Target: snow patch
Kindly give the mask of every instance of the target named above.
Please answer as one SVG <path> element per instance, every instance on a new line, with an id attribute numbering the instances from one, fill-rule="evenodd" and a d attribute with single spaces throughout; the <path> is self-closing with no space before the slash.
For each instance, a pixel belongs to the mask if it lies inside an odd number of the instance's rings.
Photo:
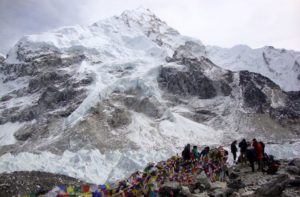
<path id="1" fill-rule="evenodd" d="M 17 141 L 14 136 L 14 133 L 20 129 L 24 124 L 25 123 L 14 123 L 8 122 L 8 123 L 1 125 L 0 126 L 0 146 L 10 145 L 16 143 Z"/>
<path id="2" fill-rule="evenodd" d="M 266 144 L 266 146 L 265 150 L 267 154 L 275 155 L 276 159 L 287 159 L 300 158 L 300 141 L 297 142 L 292 143 L 276 144 Z"/>
<path id="3" fill-rule="evenodd" d="M 228 69 L 234 71 L 247 70 L 253 72 L 259 73 L 269 78 L 276 83 L 283 89 L 286 91 L 296 91 L 300 90 L 300 80 L 298 80 L 299 71 L 295 72 L 293 69 L 298 61 L 300 57 L 300 53 L 291 50 L 277 49 L 270 47 L 266 47 L 255 49 L 251 49 L 250 47 L 243 45 L 239 45 L 231 48 L 224 48 L 213 46 L 207 46 L 207 57 L 213 61 L 217 65 L 223 68 Z"/>
<path id="4" fill-rule="evenodd" d="M 75 152 L 65 151 L 61 156 L 48 152 L 42 152 L 38 154 L 25 152 L 15 155 L 8 153 L 0 157 L 0 173 L 18 171 L 31 171 L 36 170 L 62 174 L 81 179 L 88 182 L 97 184 L 104 183 L 107 181 L 113 181 L 127 177 L 136 170 L 142 170 L 148 162 L 156 162 L 166 159 L 175 153 L 173 150 L 161 150 L 135 151 L 118 151 L 102 153 L 98 150 L 82 150 Z"/>
<path id="5" fill-rule="evenodd" d="M 159 127 L 160 130 L 163 135 L 169 138 L 171 138 L 175 141 L 174 143 L 180 145 L 178 146 L 183 146 L 183 145 L 188 143 L 199 144 L 205 144 L 210 145 L 215 144 L 219 144 L 221 140 L 224 132 L 219 130 L 217 131 L 209 127 L 186 118 L 176 113 L 172 113 L 173 117 L 171 121 L 170 119 L 164 120 L 160 122 Z"/>

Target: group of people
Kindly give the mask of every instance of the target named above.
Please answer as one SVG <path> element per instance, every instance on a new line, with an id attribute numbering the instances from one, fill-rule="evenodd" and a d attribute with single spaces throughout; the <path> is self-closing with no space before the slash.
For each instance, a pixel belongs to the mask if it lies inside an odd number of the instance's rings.
<path id="1" fill-rule="evenodd" d="M 237 157 L 238 148 L 237 147 L 237 140 L 233 141 L 231 144 L 231 153 L 233 154 L 233 158 L 235 163 L 245 163 L 249 162 L 253 173 L 255 170 L 255 163 L 257 162 L 258 167 L 258 171 L 266 172 L 270 174 L 276 173 L 277 169 L 278 171 L 279 164 L 278 162 L 274 160 L 273 156 L 270 156 L 265 153 L 265 144 L 261 141 L 258 142 L 255 138 L 252 141 L 252 143 L 248 141 L 248 143 L 244 138 L 238 145 L 238 146 L 240 150 L 240 154 L 238 158 Z M 269 167 L 266 170 L 265 167 Z"/>
<path id="2" fill-rule="evenodd" d="M 248 161 L 251 167 L 253 173 L 255 171 L 255 163 L 258 166 L 257 171 L 265 172 L 269 174 L 274 174 L 277 172 L 280 165 L 279 161 L 276 161 L 273 156 L 265 153 L 265 143 L 261 141 L 258 141 L 254 138 L 252 142 L 242 139 L 238 144 L 237 140 L 233 141 L 230 146 L 231 152 L 233 156 L 234 163 L 247 164 Z M 225 164 L 228 158 L 228 152 L 222 147 L 210 149 L 210 147 L 206 146 L 200 152 L 197 146 L 190 147 L 190 144 L 187 144 L 182 152 L 182 156 L 183 160 L 188 161 L 198 160 L 205 161 L 209 159 L 214 158 L 214 160 L 220 162 L 222 166 Z M 237 157 L 238 149 L 239 147 L 240 153 L 238 157 Z"/>
<path id="3" fill-rule="evenodd" d="M 211 148 L 208 146 L 202 147 L 204 148 L 200 151 L 199 151 L 197 146 L 194 146 L 191 148 L 190 144 L 187 144 L 182 152 L 182 158 L 185 165 L 192 165 L 195 163 L 199 164 L 207 176 L 211 181 L 215 181 L 219 180 L 220 181 L 224 180 L 226 174 L 228 175 L 227 161 L 229 153 L 221 145 L 217 148 Z"/>
<path id="4" fill-rule="evenodd" d="M 192 151 L 191 148 L 190 144 L 187 144 L 182 152 L 182 158 L 187 161 L 190 160 L 200 160 L 198 159 L 203 158 L 208 155 L 209 151 L 210 151 L 210 147 L 206 146 L 201 152 L 198 151 L 198 147 L 197 146 L 193 146 Z M 228 151 L 227 154 L 228 156 Z"/>

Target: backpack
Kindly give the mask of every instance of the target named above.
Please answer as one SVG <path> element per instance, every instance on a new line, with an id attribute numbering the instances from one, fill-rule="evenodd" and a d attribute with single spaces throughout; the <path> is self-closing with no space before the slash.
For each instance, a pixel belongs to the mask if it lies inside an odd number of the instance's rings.
<path id="1" fill-rule="evenodd" d="M 270 165 L 267 170 L 266 169 L 267 174 L 274 174 L 278 171 L 280 164 L 279 162 L 275 161 L 273 161 Z"/>

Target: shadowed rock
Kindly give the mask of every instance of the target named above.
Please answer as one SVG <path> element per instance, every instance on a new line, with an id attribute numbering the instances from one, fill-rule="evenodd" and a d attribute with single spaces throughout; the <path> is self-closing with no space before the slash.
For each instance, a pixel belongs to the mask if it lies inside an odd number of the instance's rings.
<path id="1" fill-rule="evenodd" d="M 281 195 L 282 192 L 286 187 L 289 182 L 289 178 L 287 174 L 283 174 L 276 177 L 278 178 L 274 180 L 263 185 L 256 191 L 256 194 L 260 196 L 277 196 Z"/>

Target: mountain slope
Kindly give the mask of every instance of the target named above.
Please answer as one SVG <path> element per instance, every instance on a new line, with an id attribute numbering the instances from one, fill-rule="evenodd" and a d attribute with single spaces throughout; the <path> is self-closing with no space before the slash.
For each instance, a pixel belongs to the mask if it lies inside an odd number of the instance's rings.
<path id="1" fill-rule="evenodd" d="M 218 65 L 218 55 L 221 49 L 206 47 L 198 40 L 181 35 L 148 10 L 139 9 L 132 11 L 126 11 L 120 16 L 105 19 L 87 27 L 76 26 L 63 28 L 42 34 L 25 36 L 15 45 L 1 65 L 0 70 L 1 85 L 0 116 L 0 133 L 1 143 L 0 171 L 29 170 L 34 169 L 68 174 L 94 182 L 98 180 L 115 179 L 141 168 L 145 163 L 166 158 L 188 143 L 212 145 L 222 143 L 228 144 L 231 140 L 246 137 L 253 137 L 274 142 L 284 142 L 299 138 L 300 109 L 299 92 L 286 92 L 269 79 L 259 74 L 237 69 L 225 70 L 222 62 Z M 45 163 L 45 157 L 57 164 L 55 169 Z M 28 157 L 34 159 L 26 165 L 22 164 Z M 298 56 L 296 52 L 285 52 L 294 56 Z M 249 54 L 256 53 L 249 49 Z M 91 178 L 86 175 L 94 174 Z M 65 165 L 69 167 L 58 168 Z M 293 87 L 298 87 L 296 82 Z"/>
<path id="2" fill-rule="evenodd" d="M 247 46 L 242 45 L 238 45 L 233 47 L 229 49 L 217 47 L 208 46 L 206 47 L 208 56 L 214 63 L 226 69 L 233 70 L 233 71 L 246 70 L 253 72 L 259 73 L 269 78 L 280 86 L 283 90 L 288 91 L 299 91 L 300 87 L 300 53 L 295 51 L 282 49 L 276 49 L 270 46 L 265 47 L 256 49 L 252 49 Z"/>

